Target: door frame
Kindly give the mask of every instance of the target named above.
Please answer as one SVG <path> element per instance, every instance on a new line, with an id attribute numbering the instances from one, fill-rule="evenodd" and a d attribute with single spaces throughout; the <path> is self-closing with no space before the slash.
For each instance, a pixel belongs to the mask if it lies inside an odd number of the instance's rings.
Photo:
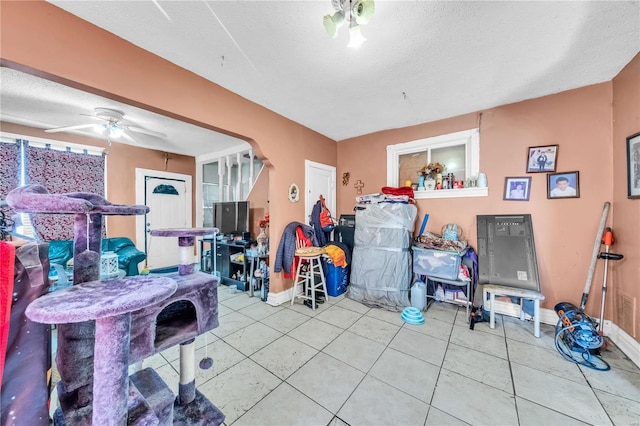
<path id="1" fill-rule="evenodd" d="M 311 200 L 309 198 L 309 191 L 311 178 L 310 177 L 310 168 L 321 169 L 327 171 L 331 174 L 331 194 L 324 194 L 325 202 L 329 210 L 334 216 L 336 212 L 336 167 L 316 162 L 309 160 L 305 160 L 305 218 L 309 218 L 311 214 L 314 205 L 317 199 Z"/>
<path id="2" fill-rule="evenodd" d="M 192 185 L 192 176 L 183 174 L 140 168 L 136 168 L 135 173 L 136 177 L 135 182 L 136 188 L 135 193 L 137 205 L 146 205 L 145 194 L 146 196 L 146 178 L 160 178 L 177 180 L 181 180 L 185 182 L 187 203 L 186 204 L 186 213 L 187 227 L 192 227 L 192 215 L 193 198 Z M 146 228 L 145 223 L 146 219 L 146 215 L 138 215 L 136 218 L 136 247 L 146 254 Z"/>

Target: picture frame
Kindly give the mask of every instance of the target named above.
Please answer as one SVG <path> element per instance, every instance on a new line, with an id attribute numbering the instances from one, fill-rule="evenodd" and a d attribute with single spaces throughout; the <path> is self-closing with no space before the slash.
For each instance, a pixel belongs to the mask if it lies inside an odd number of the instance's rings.
<path id="1" fill-rule="evenodd" d="M 558 151 L 558 145 L 548 145 L 546 146 L 539 146 L 529 147 L 528 150 L 526 170 L 527 173 L 542 173 L 555 172 L 556 170 Z"/>
<path id="2" fill-rule="evenodd" d="M 506 177 L 505 180 L 504 193 L 503 200 L 520 201 L 529 201 L 530 196 L 531 182 L 531 177 Z"/>
<path id="3" fill-rule="evenodd" d="M 628 199 L 640 199 L 640 132 L 637 133 L 626 138 L 627 154 L 627 173 L 628 195 Z"/>
<path id="4" fill-rule="evenodd" d="M 298 201 L 299 201 L 300 191 L 298 186 L 296 183 L 292 183 L 289 187 L 288 192 L 288 198 L 290 202 L 294 203 Z"/>
<path id="5" fill-rule="evenodd" d="M 567 172 L 551 173 L 547 174 L 547 199 L 572 198 L 580 198 L 579 179 L 579 171 L 571 171 Z"/>

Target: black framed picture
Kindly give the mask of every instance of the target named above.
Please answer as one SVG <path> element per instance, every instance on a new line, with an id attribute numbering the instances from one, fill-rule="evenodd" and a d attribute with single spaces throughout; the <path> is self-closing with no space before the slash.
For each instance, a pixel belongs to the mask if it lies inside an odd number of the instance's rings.
<path id="1" fill-rule="evenodd" d="M 530 196 L 531 177 L 505 177 L 505 184 L 503 200 L 525 201 L 528 201 Z"/>
<path id="2" fill-rule="evenodd" d="M 579 171 L 570 171 L 572 172 L 550 173 L 547 176 L 547 198 L 551 199 L 564 198 L 579 198 L 580 194 L 579 187 Z"/>
<path id="3" fill-rule="evenodd" d="M 627 170 L 628 192 L 628 198 L 633 199 L 640 199 L 640 133 L 627 137 Z"/>
<path id="4" fill-rule="evenodd" d="M 546 146 L 528 147 L 527 165 L 526 172 L 529 173 L 556 172 L 556 168 L 558 151 L 558 145 L 550 145 Z"/>

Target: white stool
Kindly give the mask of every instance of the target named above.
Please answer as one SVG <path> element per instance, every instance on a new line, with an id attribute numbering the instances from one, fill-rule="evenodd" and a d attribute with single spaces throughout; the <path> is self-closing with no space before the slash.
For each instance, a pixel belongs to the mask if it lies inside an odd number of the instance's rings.
<path id="1" fill-rule="evenodd" d="M 328 301 L 328 296 L 325 278 L 321 262 L 321 258 L 325 251 L 322 247 L 306 247 L 304 248 L 298 248 L 295 252 L 295 256 L 299 258 L 298 264 L 294 281 L 293 291 L 291 301 L 292 306 L 296 298 L 307 299 L 311 301 L 313 311 L 316 309 L 315 290 L 321 288 L 324 293 L 325 301 Z M 309 264 L 305 271 L 302 271 L 303 262 Z M 298 285 L 302 285 L 302 293 L 298 294 Z M 320 277 L 320 282 L 315 284 L 315 277 Z"/>
<path id="2" fill-rule="evenodd" d="M 489 294 L 490 302 L 489 301 L 490 323 L 490 328 L 495 329 L 495 298 L 496 294 L 506 296 L 520 297 L 526 299 L 532 299 L 534 302 L 534 336 L 538 338 L 540 337 L 540 301 L 545 299 L 544 295 L 537 291 L 523 289 L 515 287 L 487 284 L 483 286 L 483 304 L 487 299 L 487 294 Z M 521 310 L 520 320 L 524 320 L 524 312 Z"/>

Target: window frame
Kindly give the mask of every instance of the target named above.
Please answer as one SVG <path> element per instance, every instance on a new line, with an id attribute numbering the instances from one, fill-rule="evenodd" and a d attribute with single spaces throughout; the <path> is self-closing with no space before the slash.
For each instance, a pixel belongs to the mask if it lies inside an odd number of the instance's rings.
<path id="1" fill-rule="evenodd" d="M 475 128 L 462 131 L 387 146 L 387 186 L 398 187 L 399 163 L 399 157 L 403 155 L 417 153 L 432 149 L 442 148 L 459 145 L 465 145 L 465 168 L 468 176 L 478 176 L 480 168 L 479 160 L 480 152 L 479 129 Z M 488 188 L 475 188 L 415 191 L 414 199 L 474 197 L 488 196 Z"/>

